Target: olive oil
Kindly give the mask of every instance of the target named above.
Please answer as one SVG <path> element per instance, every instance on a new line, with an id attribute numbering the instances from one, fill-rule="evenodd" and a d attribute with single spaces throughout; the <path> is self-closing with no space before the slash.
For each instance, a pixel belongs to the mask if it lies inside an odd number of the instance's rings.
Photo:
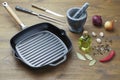
<path id="1" fill-rule="evenodd" d="M 87 52 L 89 52 L 91 47 L 91 41 L 92 41 L 91 37 L 88 33 L 88 31 L 83 31 L 83 33 L 81 37 L 79 39 L 79 47 L 82 51 Z"/>

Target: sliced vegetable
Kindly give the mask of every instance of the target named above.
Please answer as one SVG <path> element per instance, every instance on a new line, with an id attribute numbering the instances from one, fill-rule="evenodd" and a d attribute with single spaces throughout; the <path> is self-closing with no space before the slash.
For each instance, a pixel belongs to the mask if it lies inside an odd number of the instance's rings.
<path id="1" fill-rule="evenodd" d="M 93 59 L 89 54 L 85 54 L 85 57 L 89 60 L 93 60 Z"/>
<path id="2" fill-rule="evenodd" d="M 81 54 L 77 52 L 78 53 L 76 53 L 78 58 L 81 60 L 86 60 L 86 58 Z"/>
<path id="3" fill-rule="evenodd" d="M 91 66 L 95 65 L 96 61 L 95 59 L 91 61 L 90 60 L 89 66 Z"/>
<path id="4" fill-rule="evenodd" d="M 115 51 L 111 50 L 113 51 L 110 51 L 109 55 L 104 58 L 98 61 L 103 62 L 107 62 L 111 60 L 115 55 Z"/>

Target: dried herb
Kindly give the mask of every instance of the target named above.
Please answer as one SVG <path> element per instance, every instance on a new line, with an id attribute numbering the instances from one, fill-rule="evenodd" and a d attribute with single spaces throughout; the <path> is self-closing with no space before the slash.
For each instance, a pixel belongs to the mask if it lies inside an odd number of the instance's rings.
<path id="1" fill-rule="evenodd" d="M 90 60 L 89 66 L 91 66 L 95 65 L 96 61 L 95 59 L 91 61 Z"/>
<path id="2" fill-rule="evenodd" d="M 93 59 L 89 54 L 85 54 L 85 57 L 89 60 L 93 60 Z"/>
<path id="3" fill-rule="evenodd" d="M 76 53 L 78 58 L 81 60 L 86 60 L 86 58 L 81 54 L 77 52 L 78 53 Z"/>

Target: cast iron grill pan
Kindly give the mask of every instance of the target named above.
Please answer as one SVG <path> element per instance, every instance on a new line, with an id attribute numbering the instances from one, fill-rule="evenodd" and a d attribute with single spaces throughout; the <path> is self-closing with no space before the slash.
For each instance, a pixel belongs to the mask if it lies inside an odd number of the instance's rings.
<path id="1" fill-rule="evenodd" d="M 20 56 L 22 60 L 30 66 L 34 67 L 38 67 L 47 65 L 59 59 L 65 55 L 68 51 L 67 47 L 66 46 L 61 39 L 60 39 L 55 35 L 52 33 L 48 31 L 43 31 L 39 32 L 35 34 L 24 39 L 16 44 L 16 50 L 18 51 L 18 55 Z"/>

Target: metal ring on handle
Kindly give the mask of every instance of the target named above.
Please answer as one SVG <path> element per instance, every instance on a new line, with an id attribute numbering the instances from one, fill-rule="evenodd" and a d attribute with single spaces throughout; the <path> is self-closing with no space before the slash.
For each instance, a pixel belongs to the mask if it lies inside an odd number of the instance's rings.
<path id="1" fill-rule="evenodd" d="M 48 64 L 51 66 L 56 66 L 60 64 L 66 60 L 67 59 L 66 54 L 63 58 L 63 59 L 56 63 L 54 63 Z"/>
<path id="2" fill-rule="evenodd" d="M 9 6 L 7 2 L 3 2 L 2 4 L 9 13 L 15 20 L 20 26 L 21 29 L 25 29 L 26 27 L 18 17 L 13 11 L 11 7 Z"/>

